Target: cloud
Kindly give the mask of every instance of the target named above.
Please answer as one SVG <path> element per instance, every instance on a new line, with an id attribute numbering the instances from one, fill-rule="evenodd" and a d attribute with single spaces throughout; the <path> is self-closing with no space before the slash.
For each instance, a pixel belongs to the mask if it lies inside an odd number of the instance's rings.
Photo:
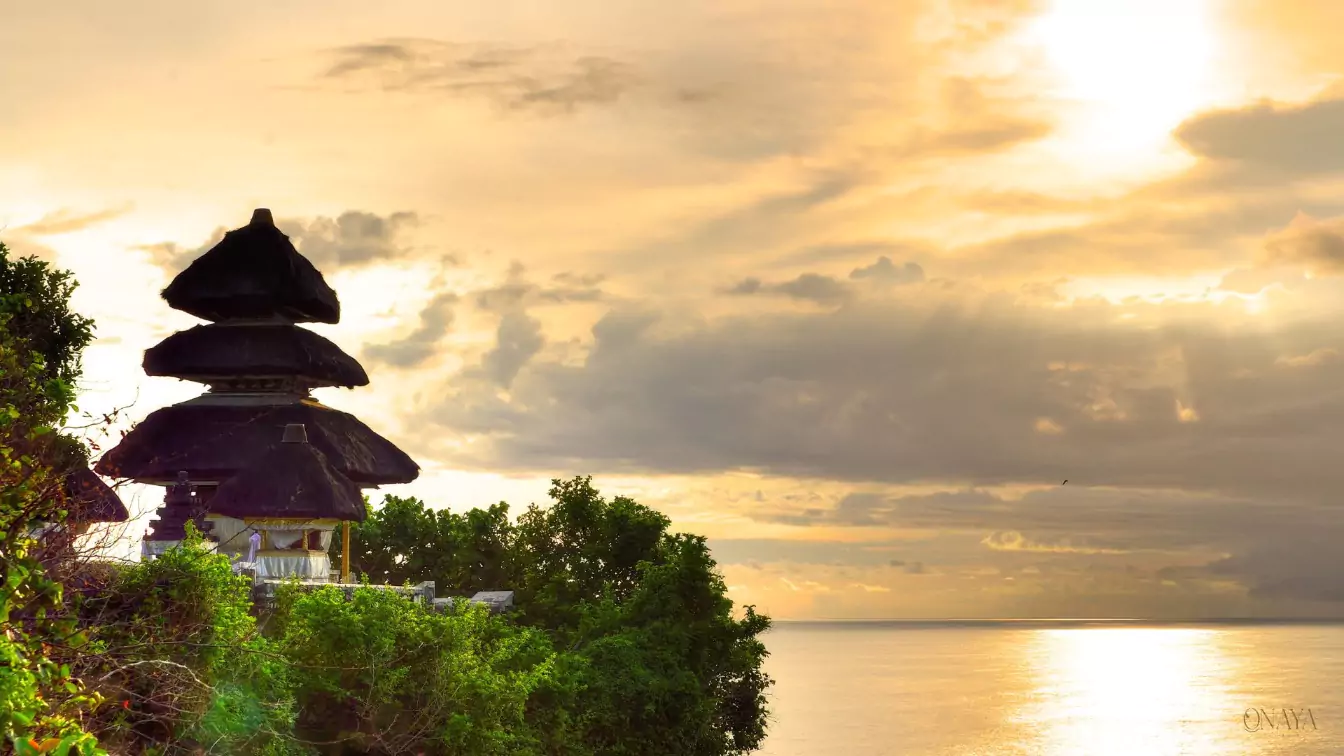
<path id="1" fill-rule="evenodd" d="M 1030 540 L 1017 531 L 998 531 L 986 536 L 980 543 L 993 550 L 1000 551 L 1047 553 L 1084 554 L 1093 555 L 1100 554 L 1117 555 L 1128 553 L 1121 549 L 1076 545 L 1069 539 L 1051 543 L 1043 543 Z"/>
<path id="2" fill-rule="evenodd" d="M 579 274 L 571 272 L 564 272 L 553 275 L 550 286 L 541 288 L 538 292 L 539 299 L 558 303 L 571 302 L 596 302 L 606 298 L 606 293 L 599 287 L 606 277 L 601 274 Z"/>
<path id="3" fill-rule="evenodd" d="M 882 256 L 874 263 L 868 266 L 854 269 L 850 274 L 850 278 L 856 280 L 868 279 L 878 283 L 889 284 L 900 284 L 921 282 L 926 279 L 923 268 L 915 262 L 906 262 L 903 266 L 897 267 L 887 256 Z"/>
<path id="4" fill-rule="evenodd" d="M 1340 351 L 1334 348 L 1320 348 L 1305 354 L 1281 356 L 1276 360 L 1276 364 L 1292 368 L 1319 366 L 1340 361 Z"/>
<path id="5" fill-rule="evenodd" d="M 1320 222 L 1300 212 L 1286 228 L 1270 236 L 1265 243 L 1266 260 L 1271 263 L 1299 263 L 1315 273 L 1334 275 L 1344 272 L 1344 218 L 1334 218 Z"/>
<path id="6" fill-rule="evenodd" d="M 172 276 L 184 270 L 198 257 L 217 244 L 229 229 L 220 226 L 211 233 L 210 241 L 195 247 L 186 247 L 175 242 L 161 242 L 139 245 L 135 249 L 146 254 L 149 262 Z"/>
<path id="7" fill-rule="evenodd" d="M 900 559 L 890 559 L 887 564 L 890 568 L 899 568 L 906 574 L 917 575 L 926 573 L 926 569 L 924 563 L 919 561 L 908 562 Z"/>
<path id="8" fill-rule="evenodd" d="M 1044 309 L 1017 306 L 1008 295 L 960 300 L 925 294 L 907 301 L 854 300 L 840 310 L 759 313 L 693 322 L 662 316 L 660 329 L 648 313 L 622 328 L 602 325 L 584 362 L 536 358 L 541 340 L 537 324 L 517 316 L 502 330 L 496 377 L 517 377 L 505 404 L 460 395 L 457 379 L 449 380 L 446 404 L 425 414 L 448 428 L 486 434 L 461 464 L 535 470 L 579 467 L 607 474 L 696 474 L 747 469 L 770 475 L 891 484 L 946 483 L 981 486 L 1026 483 L 1143 487 L 1220 491 L 1232 496 L 1330 497 L 1344 482 L 1328 451 L 1344 441 L 1344 399 L 1336 390 L 1344 365 L 1330 362 L 1310 371 L 1285 371 L 1275 362 L 1283 355 L 1344 348 L 1330 315 L 1286 323 L 1274 332 L 1219 325 L 1212 305 L 1162 328 L 1117 319 L 1120 309 L 1102 305 Z M 615 332 L 621 335 L 618 360 L 605 342 Z M 1054 433 L 1041 433 L 1040 418 L 1048 418 Z M 506 410 L 510 422 L 492 426 Z"/>
<path id="9" fill-rule="evenodd" d="M 812 273 L 805 273 L 792 280 L 774 285 L 771 289 L 781 294 L 797 299 L 809 300 L 821 304 L 830 304 L 843 301 L 851 294 L 847 286 L 831 277 Z"/>
<path id="10" fill-rule="evenodd" d="M 398 212 L 385 216 L 363 211 L 346 211 L 335 218 L 318 217 L 305 222 L 301 220 L 280 221 L 276 224 L 294 239 L 296 248 L 321 270 L 355 267 L 372 263 L 389 261 L 406 255 L 409 250 L 397 243 L 401 233 L 419 223 L 419 217 L 413 212 Z"/>
<path id="11" fill-rule="evenodd" d="M 1205 158 L 1237 162 L 1304 175 L 1344 170 L 1344 150 L 1336 136 L 1344 127 L 1344 99 L 1329 99 L 1303 104 L 1286 106 L 1265 102 L 1242 108 L 1207 112 L 1187 120 L 1175 130 L 1174 136 L 1188 151 Z"/>
<path id="12" fill-rule="evenodd" d="M 67 209 L 58 210 L 47 214 L 36 221 L 17 228 L 16 231 L 31 236 L 51 236 L 76 232 L 120 217 L 133 210 L 133 205 L 128 204 L 123 206 L 90 213 L 80 213 Z"/>
<path id="13" fill-rule="evenodd" d="M 1338 579 L 1339 571 L 1344 568 L 1344 559 L 1338 548 L 1340 529 L 1316 530 L 1295 526 L 1291 539 L 1269 535 L 1240 554 L 1231 556 L 1202 568 L 1187 571 L 1188 575 L 1230 578 L 1248 584 L 1250 598 L 1268 600 L 1294 600 L 1344 602 L 1344 584 Z"/>
<path id="14" fill-rule="evenodd" d="M 502 388 L 509 388 L 524 365 L 540 352 L 545 343 L 540 321 L 521 310 L 514 310 L 504 314 L 498 327 L 496 345 L 484 355 L 481 366 L 488 378 Z"/>
<path id="15" fill-rule="evenodd" d="M 322 78 L 349 83 L 373 81 L 383 91 L 404 92 L 430 92 L 487 98 L 506 110 L 555 115 L 572 113 L 583 107 L 613 104 L 639 83 L 631 65 L 600 55 L 564 56 L 562 51 L 553 49 L 464 44 L 436 40 L 401 38 L 341 47 L 328 51 L 331 61 Z"/>
<path id="16" fill-rule="evenodd" d="M 848 261 L 864 257 L 870 257 L 875 253 L 901 254 L 915 252 L 927 254 L 933 251 L 928 244 L 919 242 L 865 241 L 848 243 L 823 243 L 807 245 L 779 258 L 778 262 L 790 264 L 809 264 L 821 262 Z"/>
<path id="17" fill-rule="evenodd" d="M 555 304 L 604 301 L 608 296 L 599 285 L 606 279 L 603 274 L 582 274 L 571 272 L 562 272 L 554 275 L 546 286 L 531 283 L 528 279 L 525 266 L 516 261 L 511 264 L 505 282 L 473 292 L 471 296 L 479 309 L 489 312 L 502 313 L 541 304 Z"/>
<path id="18" fill-rule="evenodd" d="M 722 565 L 777 563 L 843 565 L 867 567 L 880 567 L 887 563 L 885 548 L 903 546 L 903 542 L 883 541 L 870 541 L 850 543 L 813 539 L 712 538 L 708 540 L 715 560 Z"/>
<path id="19" fill-rule="evenodd" d="M 767 284 L 756 278 L 745 278 L 724 292 L 736 296 L 748 296 L 762 294 L 769 294 L 783 296 L 798 300 L 803 300 L 822 305 L 832 305 L 842 303 L 848 299 L 852 292 L 846 284 L 829 276 L 812 273 L 804 273 L 793 279 L 779 283 Z"/>
<path id="20" fill-rule="evenodd" d="M 457 294 L 447 292 L 435 296 L 420 313 L 418 327 L 406 336 L 390 342 L 369 344 L 364 347 L 363 354 L 369 360 L 400 368 L 412 368 L 420 366 L 435 354 L 438 346 L 450 330 L 454 319 L 454 308 L 458 301 Z"/>
<path id="21" fill-rule="evenodd" d="M 396 212 L 386 216 L 364 211 L 350 210 L 334 218 L 320 216 L 308 219 L 277 219 L 276 226 L 290 238 L 297 250 L 306 257 L 320 270 L 327 274 L 339 269 L 355 267 L 403 259 L 412 251 L 399 243 L 402 234 L 419 223 L 419 216 L 412 212 Z M 136 249 L 147 253 L 151 263 L 174 275 L 188 267 L 192 261 L 221 241 L 230 227 L 216 227 L 205 243 L 197 246 L 184 246 L 173 241 L 141 245 Z M 450 255 L 443 262 L 453 262 Z"/>

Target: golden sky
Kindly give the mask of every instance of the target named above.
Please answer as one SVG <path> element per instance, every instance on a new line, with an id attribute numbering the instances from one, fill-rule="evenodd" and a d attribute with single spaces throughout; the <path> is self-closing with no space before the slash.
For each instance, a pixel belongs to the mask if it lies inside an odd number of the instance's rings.
<path id="1" fill-rule="evenodd" d="M 604 492 L 630 494 L 710 539 L 735 598 L 779 617 L 914 617 L 1344 615 L 1340 448 L 1344 448 L 1344 139 L 1344 51 L 1333 41 L 1344 7 L 1306 0 L 740 0 L 445 3 L 302 0 L 268 3 L 85 0 L 10 10 L 0 30 L 0 239 L 76 272 L 79 308 L 97 319 L 99 339 L 86 356 L 85 410 L 131 405 L 130 420 L 199 392 L 197 385 L 143 376 L 142 351 L 194 319 L 168 309 L 156 295 L 177 269 L 265 206 L 342 296 L 343 323 L 318 329 L 363 361 L 373 385 L 319 396 L 360 416 L 422 463 L 422 480 L 398 490 L 450 508 L 544 500 L 548 479 L 590 473 Z M 127 490 L 135 512 L 152 511 L 155 491 Z"/>

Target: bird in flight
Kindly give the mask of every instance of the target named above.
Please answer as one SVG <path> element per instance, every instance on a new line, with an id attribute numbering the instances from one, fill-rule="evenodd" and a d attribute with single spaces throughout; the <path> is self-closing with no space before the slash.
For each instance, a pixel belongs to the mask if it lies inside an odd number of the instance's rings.
<path id="1" fill-rule="evenodd" d="M 1068 483 L 1068 479 L 1066 479 L 1060 484 L 1063 485 Z"/>

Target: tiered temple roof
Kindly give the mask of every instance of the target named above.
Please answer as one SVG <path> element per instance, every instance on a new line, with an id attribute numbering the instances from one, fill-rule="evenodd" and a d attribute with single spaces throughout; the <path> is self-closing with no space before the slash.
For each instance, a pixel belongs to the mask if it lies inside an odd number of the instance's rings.
<path id="1" fill-rule="evenodd" d="M 309 395 L 313 388 L 367 386 L 366 371 L 333 342 L 295 324 L 339 322 L 340 302 L 319 271 L 297 251 L 287 236 L 275 227 L 269 210 L 256 210 L 248 226 L 228 232 L 220 243 L 199 257 L 161 292 L 168 305 L 211 322 L 174 334 L 145 352 L 144 367 L 148 375 L 173 377 L 209 385 L 210 390 L 200 397 L 152 412 L 101 458 L 94 469 L 100 474 L 168 486 L 185 470 L 210 514 L 225 506 L 229 517 L 287 517 L 278 511 L 292 505 L 279 498 L 294 475 L 326 480 L 324 494 L 342 509 L 339 519 L 363 519 L 363 503 L 357 488 L 410 482 L 418 476 L 419 466 L 405 453 L 350 414 L 324 406 Z M 310 443 L 297 450 L 281 442 L 283 427 L 294 424 L 305 426 Z M 251 490 L 247 496 L 216 499 L 217 492 Z M 221 485 L 246 470 L 248 474 L 228 489 Z M 357 511 L 348 507 L 352 490 L 359 505 Z M 165 523 L 174 533 L 180 525 Z"/>
<path id="2" fill-rule="evenodd" d="M 219 385 L 246 375 L 291 377 L 312 387 L 332 386 L 349 388 L 368 385 L 369 379 L 363 368 L 331 341 L 311 331 L 288 324 L 258 323 L 254 324 L 213 324 L 197 326 L 169 337 L 145 353 L 143 364 L 146 375 L 175 377 L 202 383 Z"/>
<path id="3" fill-rule="evenodd" d="M 418 466 L 406 454 L 351 415 L 325 406 L 313 400 L 274 400 L 269 397 L 229 397 L 211 393 L 191 401 L 154 411 L 99 461 L 99 472 L 108 476 L 133 478 L 142 482 L 162 485 L 172 480 L 178 470 L 188 469 L 197 485 L 219 484 L 248 466 L 257 455 L 277 448 L 284 425 L 298 423 L 309 429 L 310 442 L 329 459 L 333 467 L 362 487 L 409 482 L 418 476 Z M 233 399 L 276 403 L 213 403 Z"/>

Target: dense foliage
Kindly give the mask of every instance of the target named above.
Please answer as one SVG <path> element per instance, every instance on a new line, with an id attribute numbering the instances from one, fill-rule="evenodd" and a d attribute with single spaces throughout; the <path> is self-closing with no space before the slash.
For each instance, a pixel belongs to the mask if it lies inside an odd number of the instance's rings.
<path id="1" fill-rule="evenodd" d="M 366 588 L 355 591 L 351 600 L 334 588 L 291 596 L 283 610 L 284 628 L 278 642 L 295 668 L 300 685 L 301 732 L 313 740 L 337 741 L 356 753 L 517 754 L 552 753 L 555 733 L 537 726 L 546 720 L 529 716 L 530 709 L 543 700 L 553 701 L 566 673 L 544 634 L 510 626 L 478 606 L 464 606 L 439 614 L 392 592 Z"/>
<path id="2" fill-rule="evenodd" d="M 251 581 L 234 573 L 227 558 L 201 549 L 202 540 L 189 525 L 188 541 L 153 561 L 142 562 L 113 571 L 108 582 L 81 603 L 80 614 L 90 642 L 74 664 L 84 679 L 91 680 L 101 698 L 121 704 L 100 709 L 92 724 L 104 739 L 127 750 L 152 746 L 168 753 L 203 747 L 217 753 L 288 753 L 305 751 L 290 737 L 295 716 L 291 665 L 259 631 L 252 610 Z"/>
<path id="3" fill-rule="evenodd" d="M 82 350 L 92 338 L 92 323 L 68 311 L 68 299 L 74 285 L 67 273 L 56 271 L 34 257 L 13 259 L 0 243 L 0 566 L 3 570 L 0 595 L 0 739 L 17 753 L 97 753 L 96 739 L 84 728 L 87 715 L 101 703 L 96 695 L 89 695 L 66 662 L 86 643 L 75 619 L 64 611 L 64 586 L 46 575 L 41 562 L 32 555 L 36 544 L 29 531 L 38 521 L 60 520 L 63 510 L 58 468 L 73 454 L 76 444 L 56 431 L 71 409 Z"/>

